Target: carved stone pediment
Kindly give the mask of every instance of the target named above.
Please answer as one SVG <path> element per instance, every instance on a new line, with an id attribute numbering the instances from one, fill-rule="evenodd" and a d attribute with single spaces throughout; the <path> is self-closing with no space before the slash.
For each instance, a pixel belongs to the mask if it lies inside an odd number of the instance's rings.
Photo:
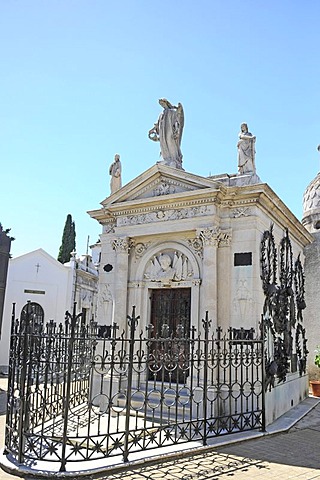
<path id="1" fill-rule="evenodd" d="M 202 177 L 177 169 L 162 165 L 157 164 L 133 180 L 116 192 L 105 199 L 102 203 L 103 206 L 110 207 L 114 204 L 137 201 L 145 199 L 154 199 L 171 195 L 190 192 L 201 189 L 218 187 L 217 182 L 211 179 Z"/>
<path id="2" fill-rule="evenodd" d="M 152 183 L 146 185 L 132 197 L 127 200 L 135 200 L 147 198 L 157 197 L 190 191 L 198 189 L 199 187 L 189 184 L 185 182 L 164 177 L 156 178 Z"/>

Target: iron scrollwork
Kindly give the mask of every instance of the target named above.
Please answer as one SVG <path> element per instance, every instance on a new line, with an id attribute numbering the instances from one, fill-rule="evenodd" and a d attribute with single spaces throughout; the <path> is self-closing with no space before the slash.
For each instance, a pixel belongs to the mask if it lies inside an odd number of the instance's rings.
<path id="1" fill-rule="evenodd" d="M 29 314 L 24 321 L 13 319 L 12 327 L 5 454 L 36 472 L 40 461 L 41 468 L 56 475 L 60 463 L 60 471 L 71 470 L 77 461 L 81 463 L 81 469 L 95 468 L 97 460 L 122 457 L 125 462 L 134 453 L 196 441 L 206 445 L 209 439 L 219 435 L 264 428 L 263 361 L 263 341 L 254 337 L 254 332 L 235 332 L 233 328 L 224 334 L 220 328 L 213 333 L 207 311 L 202 329 L 187 326 L 183 320 L 173 328 L 171 324 L 164 324 L 160 330 L 149 324 L 146 332 L 139 328 L 139 318 L 134 309 L 128 319 L 126 331 L 119 332 L 116 323 L 111 326 L 109 335 L 98 336 L 97 322 L 86 323 L 80 314 L 67 315 L 64 323 L 57 324 L 52 321 L 38 329 L 33 329 Z"/>
<path id="2" fill-rule="evenodd" d="M 292 245 L 287 229 L 280 243 L 279 283 L 277 279 L 277 256 L 278 252 L 275 242 L 273 231 L 273 224 L 270 229 L 264 232 L 261 241 L 261 275 L 262 285 L 265 296 L 262 319 L 265 344 L 266 386 L 270 391 L 275 385 L 275 379 L 278 378 L 278 383 L 286 381 L 288 372 L 295 371 L 297 363 L 300 375 L 306 372 L 307 342 L 305 335 L 305 330 L 302 325 L 303 318 L 302 311 L 305 307 L 304 290 L 304 274 L 299 255 L 293 267 Z"/>

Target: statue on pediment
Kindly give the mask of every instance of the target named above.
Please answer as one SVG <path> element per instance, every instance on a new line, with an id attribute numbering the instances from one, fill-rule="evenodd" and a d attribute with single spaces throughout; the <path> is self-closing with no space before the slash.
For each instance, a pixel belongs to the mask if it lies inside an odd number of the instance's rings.
<path id="1" fill-rule="evenodd" d="M 238 151 L 238 168 L 239 174 L 248 174 L 250 173 L 255 174 L 256 171 L 255 166 L 255 145 L 256 137 L 248 131 L 248 127 L 246 123 L 241 123 L 241 130 L 239 134 L 239 140 L 237 145 Z"/>
<path id="2" fill-rule="evenodd" d="M 182 135 L 184 124 L 184 112 L 181 102 L 176 106 L 172 105 L 167 99 L 160 99 L 159 104 L 163 107 L 163 111 L 160 115 L 158 120 L 148 134 L 149 138 L 154 141 L 159 141 L 162 159 L 161 163 L 176 168 L 182 169 L 182 159 L 183 157 L 180 148 Z"/>
<path id="3" fill-rule="evenodd" d="M 120 155 L 116 153 L 114 160 L 114 161 L 110 166 L 109 170 L 109 174 L 111 175 L 110 185 L 110 189 L 111 193 L 112 194 L 121 188 L 122 184 L 121 175 L 121 166 Z"/>

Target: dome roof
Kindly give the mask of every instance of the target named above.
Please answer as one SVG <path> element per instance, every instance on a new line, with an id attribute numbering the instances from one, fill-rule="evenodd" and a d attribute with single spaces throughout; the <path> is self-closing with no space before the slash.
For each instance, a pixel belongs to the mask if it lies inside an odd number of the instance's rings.
<path id="1" fill-rule="evenodd" d="M 320 227 L 320 171 L 316 177 L 312 180 L 306 189 L 303 196 L 303 217 L 302 222 L 307 229 L 311 232 L 319 231 Z"/>
<path id="2" fill-rule="evenodd" d="M 311 210 L 320 209 L 320 172 L 319 172 L 316 177 L 312 180 L 306 189 L 304 193 L 303 200 L 303 212 L 305 213 L 310 211 Z"/>

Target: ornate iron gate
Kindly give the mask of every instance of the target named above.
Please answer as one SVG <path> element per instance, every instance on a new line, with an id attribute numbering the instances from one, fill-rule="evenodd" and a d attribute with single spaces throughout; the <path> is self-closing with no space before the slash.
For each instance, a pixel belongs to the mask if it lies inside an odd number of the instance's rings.
<path id="1" fill-rule="evenodd" d="M 25 320 L 13 320 L 12 326 L 5 453 L 20 463 L 31 465 L 36 462 L 57 462 L 59 471 L 65 471 L 67 463 L 76 462 L 97 461 L 117 456 L 127 462 L 131 453 L 193 441 L 206 446 L 209 439 L 216 436 L 254 429 L 264 429 L 263 342 L 259 339 L 253 339 L 253 332 L 231 329 L 224 336 L 220 328 L 213 334 L 210 329 L 210 321 L 207 314 L 200 333 L 193 327 L 186 333 L 180 324 L 174 333 L 164 328 L 160 335 L 149 326 L 145 334 L 139 330 L 135 307 L 128 321 L 128 333 L 119 333 L 116 324 L 111 329 L 111 335 L 106 338 L 97 338 L 97 323 L 84 324 L 74 308 L 73 315 L 67 314 L 65 323 L 57 325 L 52 321 L 40 329 L 33 331 L 27 314 Z"/>

